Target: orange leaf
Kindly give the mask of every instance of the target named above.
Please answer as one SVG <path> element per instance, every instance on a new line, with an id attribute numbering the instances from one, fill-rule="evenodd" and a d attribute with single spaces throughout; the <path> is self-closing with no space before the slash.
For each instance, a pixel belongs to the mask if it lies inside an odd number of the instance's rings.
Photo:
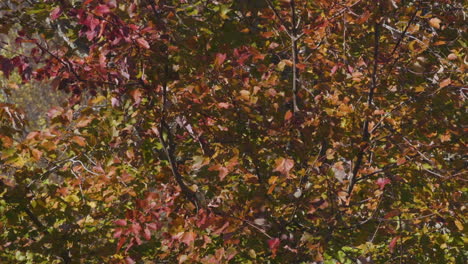
<path id="1" fill-rule="evenodd" d="M 439 29 L 440 27 L 441 20 L 438 18 L 433 18 L 429 20 L 429 22 L 430 26 L 435 28 Z"/>
<path id="2" fill-rule="evenodd" d="M 35 160 L 38 161 L 41 157 L 43 153 L 43 152 L 37 149 L 32 149 L 31 152 L 32 155 Z"/>
<path id="3" fill-rule="evenodd" d="M 86 146 L 86 142 L 84 138 L 79 136 L 73 136 L 71 140 L 75 143 L 82 147 Z"/>
<path id="4" fill-rule="evenodd" d="M 443 88 L 451 84 L 451 79 L 449 78 L 446 79 L 440 82 L 439 87 L 442 88 Z"/>
<path id="5" fill-rule="evenodd" d="M 216 57 L 214 63 L 215 67 L 217 68 L 223 64 L 227 56 L 227 55 L 222 53 L 218 53 L 217 55 L 216 53 Z"/>
<path id="6" fill-rule="evenodd" d="M 275 162 L 276 167 L 274 171 L 280 172 L 282 174 L 286 176 L 288 176 L 289 175 L 289 171 L 293 168 L 294 164 L 294 161 L 290 159 L 284 158 L 278 158 Z"/>
<path id="7" fill-rule="evenodd" d="M 181 240 L 181 242 L 185 243 L 186 245 L 190 246 L 190 245 L 196 238 L 196 233 L 192 231 L 188 231 L 190 232 L 185 232 L 182 237 Z"/>

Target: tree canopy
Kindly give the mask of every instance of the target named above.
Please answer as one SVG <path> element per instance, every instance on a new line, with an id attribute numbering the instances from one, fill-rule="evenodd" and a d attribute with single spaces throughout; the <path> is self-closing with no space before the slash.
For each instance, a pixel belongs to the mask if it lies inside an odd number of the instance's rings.
<path id="1" fill-rule="evenodd" d="M 467 9 L 463 1 L 383 0 L 212 0 L 59 0 L 5 0 L 0 3 L 0 263 L 442 263 L 466 263 L 466 122 Z"/>

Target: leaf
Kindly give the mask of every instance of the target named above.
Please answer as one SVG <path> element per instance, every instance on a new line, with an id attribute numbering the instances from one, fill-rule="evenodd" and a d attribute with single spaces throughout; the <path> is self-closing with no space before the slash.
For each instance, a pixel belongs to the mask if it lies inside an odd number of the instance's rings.
<path id="1" fill-rule="evenodd" d="M 462 231 L 464 230 L 464 226 L 459 220 L 455 220 L 454 223 L 459 230 Z"/>
<path id="2" fill-rule="evenodd" d="M 229 103 L 221 102 L 217 104 L 218 108 L 225 109 L 227 109 L 231 107 L 231 105 Z"/>
<path id="3" fill-rule="evenodd" d="M 376 184 L 379 186 L 380 190 L 383 190 L 384 189 L 386 185 L 391 183 L 391 180 L 387 178 L 380 178 L 376 180 Z"/>
<path id="4" fill-rule="evenodd" d="M 124 219 L 118 219 L 120 220 L 117 220 L 113 223 L 116 225 L 121 226 L 125 226 L 127 225 L 127 221 Z"/>
<path id="5" fill-rule="evenodd" d="M 270 249 L 272 253 L 273 257 L 273 259 L 276 255 L 278 249 L 280 245 L 280 239 L 278 238 L 273 238 L 269 240 L 267 241 L 269 242 L 267 242 Z"/>
<path id="6" fill-rule="evenodd" d="M 60 6 L 56 6 L 58 7 L 54 8 L 50 14 L 50 16 L 51 20 L 55 20 L 62 14 L 62 10 Z"/>
<path id="7" fill-rule="evenodd" d="M 441 21 L 439 18 L 433 18 L 429 20 L 429 24 L 430 26 L 435 28 L 440 29 L 440 25 Z"/>
<path id="8" fill-rule="evenodd" d="M 125 263 L 128 264 L 135 264 L 136 262 L 130 257 L 126 257 L 125 259 Z"/>
<path id="9" fill-rule="evenodd" d="M 215 68 L 219 68 L 224 62 L 226 59 L 227 55 L 224 53 L 217 53 L 215 59 L 214 63 L 215 67 Z"/>
<path id="10" fill-rule="evenodd" d="M 397 236 L 393 238 L 389 244 L 389 249 L 392 254 L 394 251 L 395 245 L 396 247 L 397 242 L 400 237 L 401 236 Z"/>
<path id="11" fill-rule="evenodd" d="M 138 223 L 132 223 L 130 227 L 131 232 L 136 236 L 138 236 L 140 231 L 142 230 L 140 229 L 142 229 L 140 224 Z"/>
<path id="12" fill-rule="evenodd" d="M 135 105 L 139 105 L 141 103 L 142 97 L 142 93 L 140 89 L 136 89 L 131 92 L 132 97 L 135 102 Z"/>
<path id="13" fill-rule="evenodd" d="M 110 8 L 106 5 L 98 5 L 95 9 L 95 14 L 101 16 L 110 12 Z"/>
<path id="14" fill-rule="evenodd" d="M 294 161 L 290 159 L 284 158 L 280 158 L 276 159 L 275 163 L 276 169 L 275 167 L 274 171 L 279 172 L 285 176 L 288 176 L 290 171 L 294 166 Z"/>
<path id="15" fill-rule="evenodd" d="M 209 168 L 210 171 L 217 171 L 219 172 L 218 177 L 219 177 L 221 181 L 228 175 L 229 171 L 226 167 L 220 166 L 222 165 L 217 164 Z"/>
<path id="16" fill-rule="evenodd" d="M 149 229 L 147 228 L 145 228 L 143 234 L 143 236 L 146 240 L 150 240 L 151 238 L 151 233 Z"/>
<path id="17" fill-rule="evenodd" d="M 249 101 L 250 97 L 250 91 L 246 90 L 242 90 L 238 93 L 240 93 L 240 96 L 243 100 L 248 101 Z"/>
<path id="18" fill-rule="evenodd" d="M 32 148 L 31 153 L 33 157 L 36 161 L 40 160 L 41 156 L 42 156 L 43 152 L 37 149 L 33 149 Z"/>
<path id="19" fill-rule="evenodd" d="M 288 121 L 293 115 L 291 111 L 289 110 L 288 110 L 285 115 L 284 117 L 285 121 Z"/>
<path id="20" fill-rule="evenodd" d="M 123 232 L 124 231 L 120 228 L 117 228 L 113 235 L 114 238 L 120 238 Z"/>
<path id="21" fill-rule="evenodd" d="M 71 140 L 75 143 L 82 147 L 86 146 L 86 141 L 83 137 L 79 136 L 73 136 Z"/>
<path id="22" fill-rule="evenodd" d="M 143 38 L 139 38 L 137 39 L 136 40 L 137 44 L 141 47 L 145 49 L 150 49 L 150 46 L 148 42 Z"/>
<path id="23" fill-rule="evenodd" d="M 451 84 L 451 82 L 452 82 L 450 78 L 447 78 L 440 82 L 439 87 L 442 88 L 443 88 Z"/>
<path id="24" fill-rule="evenodd" d="M 196 238 L 196 233 L 192 231 L 187 231 L 189 232 L 184 232 L 184 233 L 181 239 L 181 242 L 185 243 L 188 247 L 189 246 L 193 243 Z"/>

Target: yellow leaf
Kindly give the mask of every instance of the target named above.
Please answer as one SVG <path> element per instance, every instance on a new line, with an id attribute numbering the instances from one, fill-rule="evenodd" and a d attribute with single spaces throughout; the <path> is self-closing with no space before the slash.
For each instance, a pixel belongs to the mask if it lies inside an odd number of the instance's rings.
<path id="1" fill-rule="evenodd" d="M 464 230 L 464 226 L 459 220 L 455 220 L 454 222 L 456 226 L 460 231 Z"/>
<path id="2" fill-rule="evenodd" d="M 269 178 L 268 183 L 271 185 L 275 184 L 276 180 L 277 182 L 278 176 L 273 176 Z"/>
<path id="3" fill-rule="evenodd" d="M 250 97 L 250 92 L 247 90 L 241 90 L 240 93 L 241 98 L 248 101 Z"/>
<path id="4" fill-rule="evenodd" d="M 415 89 L 416 92 L 422 92 L 426 89 L 422 86 L 417 86 Z"/>

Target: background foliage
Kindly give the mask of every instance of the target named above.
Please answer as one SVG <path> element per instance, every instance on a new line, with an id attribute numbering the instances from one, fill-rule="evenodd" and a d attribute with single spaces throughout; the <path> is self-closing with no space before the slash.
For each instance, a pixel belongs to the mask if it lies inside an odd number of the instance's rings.
<path id="1" fill-rule="evenodd" d="M 461 1 L 383 0 L 315 0 L 204 1 L 188 0 L 93 0 L 29 1 L 9 0 L 0 2 L 0 66 L 2 90 L 0 108 L 0 262 L 5 263 L 420 263 L 466 263 L 466 159 L 465 137 L 466 117 L 466 7 Z"/>

